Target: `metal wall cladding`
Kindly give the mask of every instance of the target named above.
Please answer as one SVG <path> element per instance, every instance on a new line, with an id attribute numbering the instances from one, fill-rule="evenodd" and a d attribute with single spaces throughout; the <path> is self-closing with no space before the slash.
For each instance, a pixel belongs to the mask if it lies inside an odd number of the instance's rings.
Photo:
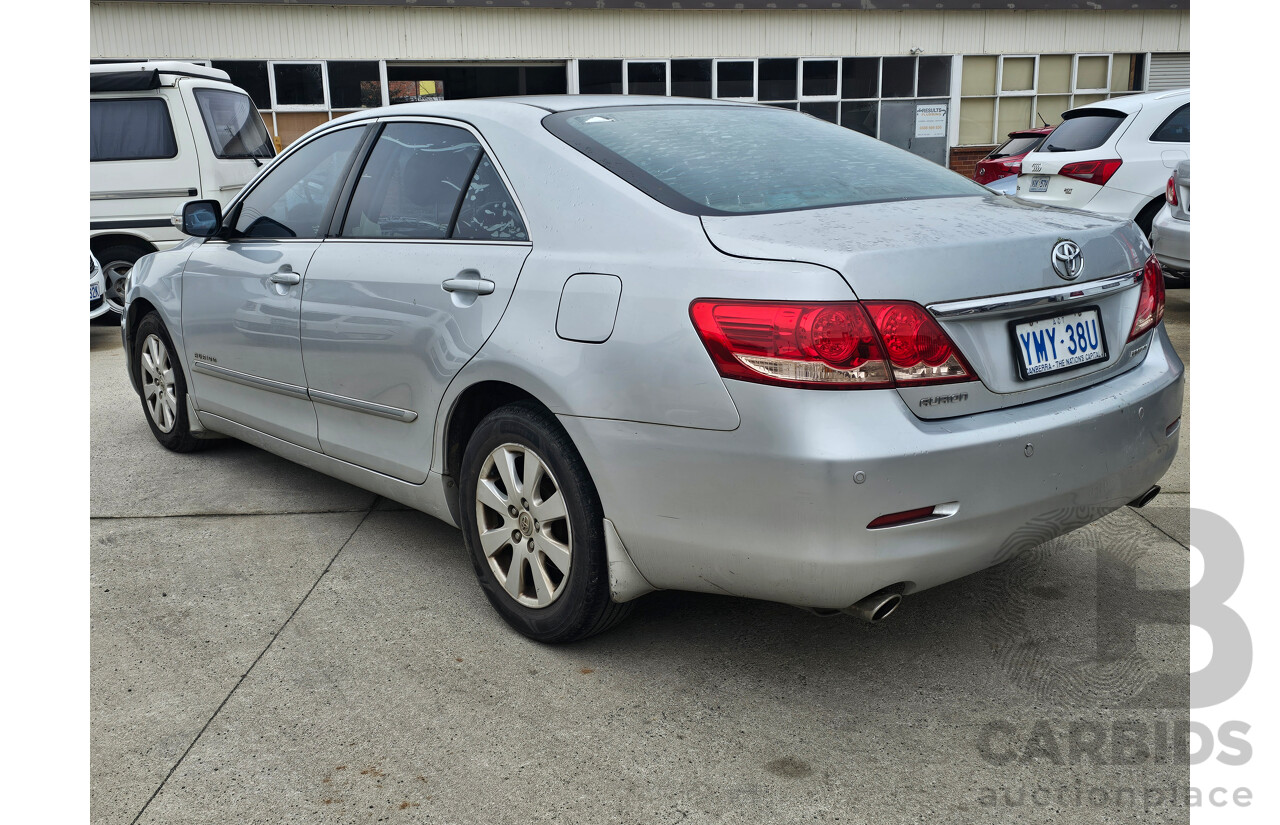
<path id="1" fill-rule="evenodd" d="M 411 6 L 339 6 L 113 2 L 91 4 L 91 58 L 486 60 L 600 58 L 827 56 L 908 54 L 917 49 L 926 54 L 1032 54 L 1062 52 L 1188 51 L 1190 14 L 1187 10 L 1133 11 L 874 11 L 870 10 L 676 11 L 667 10 L 418 8 Z"/>

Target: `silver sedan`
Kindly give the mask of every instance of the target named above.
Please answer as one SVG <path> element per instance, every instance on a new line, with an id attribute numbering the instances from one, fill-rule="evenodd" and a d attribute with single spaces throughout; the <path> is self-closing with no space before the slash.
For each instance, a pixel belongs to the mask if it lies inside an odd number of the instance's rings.
<path id="1" fill-rule="evenodd" d="M 1190 281 L 1190 160 L 1179 161 L 1167 184 L 1164 207 L 1157 214 L 1152 225 L 1151 241 L 1154 253 L 1168 275 L 1180 279 L 1174 283 L 1180 286 Z"/>
<path id="2" fill-rule="evenodd" d="M 762 599 L 882 620 L 909 594 L 962 577 L 1151 495 L 1177 449 L 1184 372 L 1163 328 L 1162 270 L 1133 223 L 1017 203 L 909 153 L 799 113 L 752 105 L 632 97 L 570 96 L 409 104 L 344 116 L 305 135 L 258 175 L 224 213 L 214 201 L 189 202 L 179 217 L 189 241 L 142 259 L 134 269 L 122 328 L 131 378 L 154 436 L 169 450 L 191 451 L 229 435 L 424 511 L 460 528 L 484 593 L 505 621 L 534 640 L 573 641 L 613 626 L 645 592 L 666 587 Z"/>

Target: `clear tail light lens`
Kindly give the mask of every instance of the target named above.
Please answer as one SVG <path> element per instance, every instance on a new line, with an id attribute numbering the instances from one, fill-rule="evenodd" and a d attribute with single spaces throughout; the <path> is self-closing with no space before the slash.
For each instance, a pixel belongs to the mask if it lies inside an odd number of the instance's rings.
<path id="1" fill-rule="evenodd" d="M 902 302 L 865 304 L 857 302 L 806 303 L 700 299 L 691 304 L 690 317 L 722 377 L 782 386 L 829 389 L 863 389 L 892 387 L 896 383 L 931 383 L 972 380 L 971 373 L 949 339 L 921 306 Z"/>
<path id="2" fill-rule="evenodd" d="M 1106 184 L 1107 182 L 1122 165 L 1122 159 L 1108 159 L 1106 160 L 1084 161 L 1066 164 L 1059 171 L 1059 175 L 1095 184 L 1101 186 Z"/>
<path id="3" fill-rule="evenodd" d="M 1166 187 L 1165 198 L 1167 203 L 1172 206 L 1178 206 L 1178 200 L 1174 176 L 1170 176 L 1167 182 Z"/>
<path id="4" fill-rule="evenodd" d="M 1151 255 L 1144 266 L 1142 285 L 1135 317 L 1128 340 L 1132 341 L 1156 325 L 1162 319 L 1165 305 L 1164 279 L 1162 269 L 1157 259 Z"/>

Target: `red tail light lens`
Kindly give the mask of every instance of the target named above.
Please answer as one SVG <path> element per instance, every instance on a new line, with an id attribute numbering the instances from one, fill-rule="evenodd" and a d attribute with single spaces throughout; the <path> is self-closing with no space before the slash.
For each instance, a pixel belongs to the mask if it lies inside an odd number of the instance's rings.
<path id="1" fill-rule="evenodd" d="M 922 307 L 907 303 L 874 303 L 843 302 L 819 303 L 700 300 L 691 303 L 690 317 L 722 377 L 783 386 L 830 389 L 890 388 L 897 382 L 924 383 L 971 380 L 971 373 L 947 337 Z"/>
<path id="2" fill-rule="evenodd" d="M 1107 160 L 1085 161 L 1066 164 L 1059 171 L 1059 175 L 1095 184 L 1101 186 L 1106 184 L 1107 182 L 1122 165 L 1122 159 L 1109 159 Z"/>
<path id="3" fill-rule="evenodd" d="M 1178 206 L 1178 201 L 1174 176 L 1170 176 L 1167 182 L 1165 197 L 1167 203 L 1172 206 Z"/>
<path id="4" fill-rule="evenodd" d="M 1155 257 L 1151 255 L 1144 267 L 1142 285 L 1135 317 L 1128 340 L 1133 340 L 1153 327 L 1162 319 L 1165 303 L 1164 277 L 1161 266 Z"/>

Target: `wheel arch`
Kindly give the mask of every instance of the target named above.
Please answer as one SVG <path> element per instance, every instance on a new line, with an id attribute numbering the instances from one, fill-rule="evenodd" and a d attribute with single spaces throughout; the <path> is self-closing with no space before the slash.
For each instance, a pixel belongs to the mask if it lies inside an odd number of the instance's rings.
<path id="1" fill-rule="evenodd" d="M 140 250 L 144 254 L 149 254 L 158 251 L 154 244 L 140 236 L 127 233 L 106 233 L 91 236 L 90 241 L 91 251 L 97 257 L 101 251 L 117 245 L 131 246 Z"/>
<path id="2" fill-rule="evenodd" d="M 550 412 L 550 408 L 529 391 L 512 383 L 499 380 L 482 380 L 467 386 L 453 400 L 444 424 L 441 463 L 442 472 L 450 480 L 445 486 L 447 503 L 456 523 L 458 519 L 458 479 L 460 474 L 463 454 L 471 437 L 481 420 L 498 408 L 521 401 L 531 401 L 545 408 Z"/>

